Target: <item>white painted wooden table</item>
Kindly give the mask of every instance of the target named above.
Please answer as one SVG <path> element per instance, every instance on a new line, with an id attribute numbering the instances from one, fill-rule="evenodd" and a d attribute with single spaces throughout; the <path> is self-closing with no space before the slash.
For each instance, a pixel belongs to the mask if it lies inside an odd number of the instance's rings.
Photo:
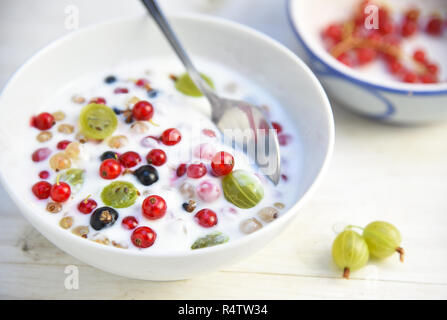
<path id="1" fill-rule="evenodd" d="M 447 123 L 424 127 L 397 127 L 383 125 L 365 120 L 334 106 L 336 125 L 336 149 L 330 170 L 316 194 L 286 231 L 259 253 L 223 270 L 186 281 L 163 283 L 135 281 L 111 275 L 84 264 L 59 250 L 39 234 L 21 215 L 0 186 L 0 298 L 38 298 L 175 299 L 232 298 L 239 299 L 264 298 L 268 299 L 421 298 L 447 298 Z M 66 5 L 73 4 L 80 8 L 80 27 L 111 18 L 139 13 L 142 9 L 138 1 L 122 0 L 38 0 L 7 0 L 0 3 L 0 86 L 4 85 L 8 77 L 35 51 L 50 41 L 68 32 L 64 26 L 64 10 Z M 395 223 L 401 230 L 404 240 L 403 245 L 408 253 L 404 264 L 399 263 L 397 256 L 382 262 L 373 262 L 366 268 L 354 274 L 349 281 L 340 279 L 340 273 L 331 262 L 330 250 L 335 226 L 345 223 L 364 225 L 379 218 Z M 169 11 L 199 10 L 242 22 L 273 36 L 294 50 L 295 41 L 286 21 L 283 2 L 275 0 L 160 0 Z M 77 291 L 64 289 L 65 267 L 71 263 L 80 267 L 80 287 Z M 185 9 L 185 1 L 191 6 Z M 200 5 L 207 1 L 211 5 Z"/>

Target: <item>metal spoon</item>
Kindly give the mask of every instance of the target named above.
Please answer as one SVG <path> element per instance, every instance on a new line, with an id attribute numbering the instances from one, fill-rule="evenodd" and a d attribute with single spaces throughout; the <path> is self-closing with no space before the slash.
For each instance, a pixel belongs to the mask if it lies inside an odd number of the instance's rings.
<path id="1" fill-rule="evenodd" d="M 208 100 L 211 106 L 211 118 L 224 135 L 224 142 L 232 145 L 236 145 L 249 155 L 249 158 L 254 161 L 260 169 L 275 185 L 278 184 L 280 176 L 280 153 L 277 135 L 270 122 L 265 116 L 263 112 L 260 108 L 245 101 L 241 101 L 223 98 L 217 95 L 202 78 L 183 48 L 167 20 L 155 0 L 142 0 L 142 1 L 164 34 L 185 67 L 191 79 Z"/>

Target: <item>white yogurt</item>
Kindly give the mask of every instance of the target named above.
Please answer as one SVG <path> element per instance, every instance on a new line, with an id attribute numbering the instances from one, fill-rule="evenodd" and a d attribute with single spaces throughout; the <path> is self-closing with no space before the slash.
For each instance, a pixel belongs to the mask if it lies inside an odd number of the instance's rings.
<path id="1" fill-rule="evenodd" d="M 157 168 L 160 180 L 149 187 L 145 187 L 130 173 L 113 180 L 128 181 L 134 184 L 141 194 L 136 203 L 129 208 L 117 209 L 119 217 L 116 223 L 111 227 L 96 231 L 89 225 L 90 215 L 84 215 L 77 210 L 77 204 L 89 195 L 102 207 L 101 190 L 113 181 L 103 179 L 99 176 L 100 156 L 103 152 L 111 150 L 106 141 L 99 143 L 87 143 L 82 145 L 81 160 L 73 162 L 72 168 L 80 168 L 85 170 L 85 180 L 81 189 L 73 194 L 69 201 L 64 204 L 61 213 L 51 215 L 45 208 L 48 200 L 37 200 L 42 209 L 42 219 L 46 219 L 50 223 L 58 223 L 65 214 L 74 217 L 74 227 L 82 225 L 89 226 L 88 239 L 95 239 L 98 235 L 126 246 L 131 250 L 139 250 L 143 252 L 168 251 L 188 251 L 196 239 L 218 230 L 228 236 L 231 242 L 245 235 L 240 230 L 241 221 L 254 217 L 261 221 L 258 215 L 259 210 L 278 202 L 285 203 L 285 208 L 280 210 L 280 214 L 286 211 L 294 202 L 293 197 L 288 196 L 287 189 L 297 184 L 303 156 L 297 133 L 275 100 L 263 89 L 257 87 L 221 66 L 208 62 L 199 60 L 201 69 L 213 79 L 218 93 L 236 99 L 244 99 L 269 107 L 271 120 L 280 123 L 284 128 L 283 132 L 292 136 L 291 143 L 281 148 L 282 164 L 282 173 L 288 177 L 275 186 L 258 172 L 264 187 L 264 199 L 252 209 L 240 209 L 228 202 L 222 194 L 217 201 L 207 204 L 196 197 L 197 209 L 192 213 L 188 213 L 181 207 L 186 200 L 179 191 L 179 187 L 185 180 L 195 187 L 205 180 L 209 180 L 221 187 L 221 179 L 211 175 L 210 163 L 208 159 L 198 159 L 196 149 L 199 145 L 209 143 L 216 151 L 228 151 L 235 157 L 235 170 L 242 169 L 252 172 L 257 172 L 245 154 L 220 143 L 220 133 L 208 117 L 209 107 L 205 98 L 195 98 L 186 96 L 176 90 L 173 81 L 169 78 L 170 74 L 183 74 L 183 69 L 177 61 L 161 59 L 130 62 L 99 73 L 89 74 L 69 84 L 41 109 L 47 112 L 63 111 L 67 117 L 52 128 L 53 138 L 45 143 L 38 142 L 35 137 L 40 131 L 30 128 L 31 152 L 39 148 L 46 147 L 57 153 L 56 144 L 62 140 L 75 141 L 75 136 L 78 131 L 78 119 L 81 108 L 86 104 L 76 104 L 71 99 L 74 94 L 85 97 L 87 101 L 94 97 L 105 97 L 108 107 L 124 109 L 127 101 L 134 96 L 152 103 L 155 111 L 152 121 L 159 126 L 148 123 L 149 130 L 142 134 L 131 133 L 130 124 L 125 124 L 123 116 L 119 116 L 119 125 L 113 135 L 126 135 L 129 139 L 129 144 L 122 148 L 114 150 L 122 154 L 127 151 L 134 151 L 140 154 L 144 165 L 146 155 L 152 148 L 141 145 L 141 139 L 148 135 L 159 136 L 166 128 L 177 128 L 182 134 L 182 141 L 174 146 L 165 146 L 154 141 L 154 147 L 162 149 L 166 152 L 168 160 L 166 164 Z M 157 234 L 157 239 L 152 247 L 145 249 L 139 249 L 132 244 L 130 237 L 132 232 L 122 227 L 121 220 L 128 215 L 136 216 L 140 226 L 150 226 Z M 144 199 L 151 194 L 159 195 L 165 199 L 168 209 L 166 215 L 158 220 L 148 220 L 142 216 L 141 205 Z M 176 177 L 175 170 L 180 163 L 193 163 L 200 161 L 208 166 L 208 175 L 199 179 L 192 179 L 184 176 L 180 178 Z M 203 228 L 194 220 L 194 214 L 202 208 L 208 208 L 217 213 L 219 223 L 211 228 Z M 52 174 L 48 180 L 51 184 L 55 181 L 56 173 L 49 168 L 48 160 L 32 164 L 29 169 L 29 181 L 30 187 L 39 180 L 38 173 L 42 170 L 47 170 Z M 146 90 L 135 85 L 133 80 L 145 77 L 159 94 L 154 98 L 149 98 Z M 57 132 L 57 126 L 61 123 L 74 124 L 76 128 L 73 134 L 67 135 Z M 103 79 L 109 75 L 117 76 L 118 81 L 112 84 L 106 84 Z M 115 87 L 124 87 L 129 90 L 129 94 L 114 94 Z M 218 137 L 209 137 L 202 133 L 202 129 L 212 129 Z"/>

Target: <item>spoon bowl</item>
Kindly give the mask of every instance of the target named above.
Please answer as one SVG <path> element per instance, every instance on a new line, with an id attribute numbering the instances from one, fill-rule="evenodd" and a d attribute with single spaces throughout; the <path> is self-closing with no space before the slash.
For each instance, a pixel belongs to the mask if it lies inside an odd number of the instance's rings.
<path id="1" fill-rule="evenodd" d="M 193 82 L 201 92 L 205 95 L 209 102 L 211 107 L 211 119 L 218 127 L 222 133 L 226 142 L 230 142 L 233 147 L 237 147 L 245 151 L 248 155 L 257 165 L 262 172 L 276 185 L 279 183 L 280 175 L 280 153 L 277 135 L 270 122 L 259 107 L 244 101 L 233 100 L 220 97 L 209 87 L 193 64 L 185 50 L 181 44 L 166 18 L 155 0 L 141 0 L 144 4 L 184 65 Z"/>

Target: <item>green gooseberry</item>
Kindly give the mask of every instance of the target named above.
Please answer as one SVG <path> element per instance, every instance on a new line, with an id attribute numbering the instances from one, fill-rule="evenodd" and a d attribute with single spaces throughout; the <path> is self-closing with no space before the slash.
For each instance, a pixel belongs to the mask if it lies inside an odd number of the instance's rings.
<path id="1" fill-rule="evenodd" d="M 189 96 L 196 97 L 202 97 L 203 95 L 202 93 L 193 82 L 190 77 L 187 73 L 185 73 L 177 78 L 175 84 L 176 89 L 182 93 Z M 210 77 L 202 73 L 200 75 L 210 87 L 214 89 L 214 85 L 213 82 Z"/>
<path id="2" fill-rule="evenodd" d="M 225 235 L 220 232 L 214 232 L 203 237 L 199 238 L 195 241 L 191 247 L 191 249 L 199 249 L 213 246 L 221 244 L 228 242 L 229 238 L 229 237 Z"/>
<path id="3" fill-rule="evenodd" d="M 342 269 L 344 278 L 349 278 L 350 272 L 357 270 L 365 266 L 369 259 L 369 253 L 368 246 L 364 238 L 358 233 L 350 229 L 346 229 L 338 235 L 334 241 L 332 248 L 332 254 L 334 261 L 338 267 Z"/>
<path id="4" fill-rule="evenodd" d="M 240 208 L 245 209 L 251 208 L 255 206 L 262 200 L 264 196 L 264 192 L 262 184 L 258 177 L 244 170 L 235 170 L 223 178 L 222 183 L 224 195 L 227 200 L 236 206 Z"/>
<path id="5" fill-rule="evenodd" d="M 59 181 L 62 181 L 67 183 L 71 185 L 73 191 L 78 192 L 81 188 L 83 184 L 84 180 L 84 178 L 85 170 L 77 168 L 71 168 L 61 173 L 59 177 Z"/>
<path id="6" fill-rule="evenodd" d="M 84 106 L 80 113 L 79 122 L 80 128 L 82 133 L 88 138 L 99 140 L 103 140 L 113 134 L 116 129 L 118 125 L 118 120 L 113 110 L 107 106 L 101 104 L 97 104 L 94 103 Z"/>
<path id="7" fill-rule="evenodd" d="M 132 183 L 123 181 L 115 181 L 106 186 L 103 190 L 101 194 L 101 198 L 104 204 L 111 207 L 116 208 L 126 208 L 131 206 L 135 203 L 139 193 L 135 186 Z"/>
<path id="8" fill-rule="evenodd" d="M 389 223 L 381 221 L 376 221 L 369 224 L 365 227 L 363 232 L 363 236 L 366 241 L 368 245 L 369 251 L 371 255 L 377 258 L 382 259 L 389 257 L 397 252 L 400 254 L 400 259 L 403 263 L 404 257 L 404 249 L 400 247 L 402 239 L 399 230 L 393 225 Z"/>

